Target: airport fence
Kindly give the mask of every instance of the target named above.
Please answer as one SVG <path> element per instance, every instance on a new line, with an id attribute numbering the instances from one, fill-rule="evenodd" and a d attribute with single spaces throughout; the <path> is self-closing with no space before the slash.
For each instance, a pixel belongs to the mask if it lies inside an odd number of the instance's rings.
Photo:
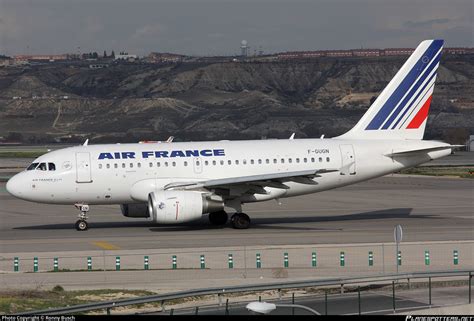
<path id="1" fill-rule="evenodd" d="M 280 302 L 282 307 L 288 303 L 295 304 L 303 301 L 313 309 L 317 309 L 319 314 L 343 314 L 345 309 L 347 314 L 386 314 L 428 308 L 468 304 L 472 304 L 472 282 L 473 270 L 439 271 L 408 273 L 399 273 L 376 277 L 366 276 L 270 283 L 251 285 L 206 288 L 102 302 L 97 302 L 65 307 L 17 313 L 21 315 L 38 315 L 42 314 L 55 315 L 80 313 L 101 310 L 109 314 L 116 308 L 121 315 L 128 312 L 122 308 L 133 305 L 135 314 L 145 304 L 158 303 L 148 313 L 174 314 L 175 310 L 166 306 L 173 306 L 182 301 L 175 301 L 179 299 L 189 298 L 185 307 L 181 307 L 180 314 L 219 314 L 242 314 L 246 302 L 253 301 L 262 301 L 262 294 L 267 296 L 266 301 Z M 447 290 L 443 287 L 433 287 L 433 282 L 441 283 L 446 278 L 460 282 L 457 296 L 453 294 L 453 288 Z M 417 280 L 415 293 L 410 296 L 410 280 Z M 286 314 L 295 314 L 295 308 L 287 306 Z M 424 280 L 427 284 L 420 293 L 420 280 Z M 214 297 L 215 303 L 209 303 L 209 296 Z M 207 296 L 207 306 L 200 300 Z M 400 291 L 404 291 L 401 299 L 397 297 Z M 295 297 L 295 292 L 300 295 Z"/>
<path id="2" fill-rule="evenodd" d="M 117 250 L 0 254 L 0 269 L 1 273 L 81 271 L 123 271 L 132 270 L 157 271 L 181 271 L 180 275 L 186 274 L 187 270 L 191 276 L 197 270 L 212 272 L 218 270 L 232 270 L 236 276 L 240 276 L 244 278 L 248 275 L 263 274 L 276 278 L 315 276 L 326 277 L 356 273 L 371 273 L 379 275 L 396 272 L 403 273 L 417 271 L 448 270 L 456 270 L 474 267 L 474 241 L 458 241 L 454 242 L 424 242 L 402 243 L 396 253 L 395 243 L 325 245 L 321 244 L 294 246 L 252 246 L 213 248 L 130 250 Z"/>

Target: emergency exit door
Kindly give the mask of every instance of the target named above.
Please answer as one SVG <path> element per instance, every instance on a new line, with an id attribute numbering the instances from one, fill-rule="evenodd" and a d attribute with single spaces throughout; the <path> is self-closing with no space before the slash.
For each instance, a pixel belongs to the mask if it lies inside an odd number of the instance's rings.
<path id="1" fill-rule="evenodd" d="M 341 157 L 342 162 L 340 174 L 343 175 L 355 175 L 356 173 L 356 161 L 353 146 L 351 145 L 340 145 Z"/>
<path id="2" fill-rule="evenodd" d="M 91 166 L 90 153 L 86 152 L 77 152 L 76 155 L 76 182 L 79 183 L 88 183 L 92 182 L 91 171 Z"/>
<path id="3" fill-rule="evenodd" d="M 201 174 L 203 170 L 203 166 L 202 161 L 200 157 L 195 157 L 197 158 L 193 158 L 193 162 L 194 172 L 197 174 Z"/>

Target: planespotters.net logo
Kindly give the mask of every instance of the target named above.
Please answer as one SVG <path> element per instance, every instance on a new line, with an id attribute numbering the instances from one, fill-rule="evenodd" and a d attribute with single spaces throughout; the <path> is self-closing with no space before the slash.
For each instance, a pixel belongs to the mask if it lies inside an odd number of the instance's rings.
<path id="1" fill-rule="evenodd" d="M 405 319 L 407 321 L 474 321 L 474 316 L 415 316 L 407 315 Z"/>

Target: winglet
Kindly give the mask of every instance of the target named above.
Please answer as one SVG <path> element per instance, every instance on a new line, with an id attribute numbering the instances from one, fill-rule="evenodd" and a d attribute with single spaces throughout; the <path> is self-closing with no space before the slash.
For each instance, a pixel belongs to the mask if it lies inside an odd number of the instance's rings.
<path id="1" fill-rule="evenodd" d="M 291 133 L 293 134 L 289 137 L 289 140 L 293 140 L 295 136 L 295 133 Z"/>
<path id="2" fill-rule="evenodd" d="M 83 146 L 88 146 L 89 139 L 85 139 L 87 140 L 83 143 Z"/>

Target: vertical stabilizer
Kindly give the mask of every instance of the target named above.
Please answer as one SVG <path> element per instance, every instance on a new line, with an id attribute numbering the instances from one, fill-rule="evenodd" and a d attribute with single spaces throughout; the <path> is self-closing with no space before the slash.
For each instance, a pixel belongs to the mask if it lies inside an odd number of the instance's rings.
<path id="1" fill-rule="evenodd" d="M 443 45 L 443 40 L 425 40 L 420 44 L 359 121 L 350 131 L 339 137 L 349 139 L 422 139 L 424 134 L 430 105 Z"/>

